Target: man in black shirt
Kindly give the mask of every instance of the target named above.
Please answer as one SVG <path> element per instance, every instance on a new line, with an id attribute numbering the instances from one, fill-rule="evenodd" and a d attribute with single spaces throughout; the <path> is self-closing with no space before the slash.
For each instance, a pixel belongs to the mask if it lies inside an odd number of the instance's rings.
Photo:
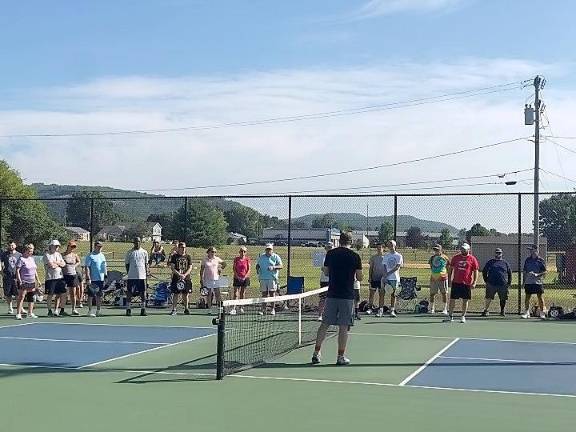
<path id="1" fill-rule="evenodd" d="M 177 315 L 178 293 L 180 295 L 185 308 L 184 311 L 185 316 L 190 314 L 189 307 L 189 298 L 192 291 L 192 284 L 190 274 L 192 270 L 192 259 L 190 255 L 186 253 L 186 244 L 183 242 L 179 242 L 177 248 L 176 253 L 172 254 L 169 262 L 172 272 L 171 287 L 171 291 L 173 295 L 173 302 L 171 316 Z"/>
<path id="2" fill-rule="evenodd" d="M 508 289 L 512 281 L 512 273 L 509 264 L 502 258 L 503 254 L 502 249 L 498 248 L 495 251 L 495 257 L 487 262 L 482 271 L 484 280 L 486 284 L 485 305 L 485 310 L 483 311 L 482 316 L 488 316 L 491 301 L 495 298 L 495 294 L 498 293 L 500 304 L 500 316 L 505 316 L 505 308 L 508 295 Z"/>
<path id="3" fill-rule="evenodd" d="M 351 362 L 345 355 L 349 329 L 354 323 L 353 315 L 355 294 L 354 289 L 355 280 L 360 282 L 363 278 L 361 258 L 357 253 L 351 250 L 352 238 L 351 233 L 343 232 L 340 236 L 340 246 L 327 252 L 323 269 L 325 275 L 329 276 L 329 283 L 326 301 L 322 317 L 322 323 L 318 330 L 315 348 L 312 358 L 312 364 L 319 364 L 321 359 L 320 350 L 330 324 L 339 326 L 337 365 L 347 365 Z"/>

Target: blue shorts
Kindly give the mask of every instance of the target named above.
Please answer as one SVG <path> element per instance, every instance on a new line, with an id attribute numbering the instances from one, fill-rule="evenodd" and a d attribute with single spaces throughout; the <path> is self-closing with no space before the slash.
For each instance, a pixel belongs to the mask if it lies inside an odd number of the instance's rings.
<path id="1" fill-rule="evenodd" d="M 87 293 L 89 297 L 100 297 L 103 295 L 104 287 L 104 281 L 91 281 L 89 285 L 87 287 Z"/>

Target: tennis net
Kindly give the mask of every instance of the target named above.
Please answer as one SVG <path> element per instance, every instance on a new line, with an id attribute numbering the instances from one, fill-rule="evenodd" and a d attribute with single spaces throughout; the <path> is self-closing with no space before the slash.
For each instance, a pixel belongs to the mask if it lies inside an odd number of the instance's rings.
<path id="1" fill-rule="evenodd" d="M 294 294 L 267 298 L 258 298 L 223 301 L 218 320 L 217 378 L 221 379 L 226 375 L 260 365 L 292 350 L 315 341 L 317 331 L 320 324 L 319 317 L 319 306 L 328 288 L 323 288 L 298 294 Z"/>

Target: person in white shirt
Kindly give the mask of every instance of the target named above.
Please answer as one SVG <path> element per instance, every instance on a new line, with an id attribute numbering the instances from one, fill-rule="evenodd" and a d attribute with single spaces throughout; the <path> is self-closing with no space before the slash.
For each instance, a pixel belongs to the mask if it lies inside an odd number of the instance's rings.
<path id="1" fill-rule="evenodd" d="M 200 283 L 202 287 L 207 289 L 208 293 L 207 298 L 208 309 L 212 307 L 214 297 L 218 306 L 221 301 L 221 297 L 219 281 L 221 271 L 226 267 L 226 263 L 216 255 L 217 249 L 211 246 L 207 250 L 207 256 L 201 261 L 200 278 Z"/>
<path id="2" fill-rule="evenodd" d="M 127 293 L 126 316 L 131 316 L 131 301 L 132 297 L 137 296 L 141 298 L 141 307 L 140 316 L 146 316 L 146 291 L 147 277 L 149 273 L 149 266 L 148 268 L 149 259 L 148 252 L 141 247 L 141 239 L 137 236 L 133 241 L 133 248 L 126 253 L 125 260 L 125 264 L 128 278 L 127 283 Z"/>
<path id="3" fill-rule="evenodd" d="M 60 242 L 55 239 L 49 242 L 48 250 L 43 257 L 43 261 L 45 268 L 45 292 L 47 296 L 46 302 L 48 310 L 48 317 L 64 315 L 64 306 L 66 303 L 66 298 L 67 290 L 65 281 L 63 275 L 63 270 L 66 264 L 59 250 L 60 246 Z M 55 295 L 54 312 L 51 307 L 52 300 Z"/>
<path id="4" fill-rule="evenodd" d="M 384 255 L 383 260 L 385 268 L 385 273 L 382 279 L 382 285 L 384 288 L 385 293 L 390 293 L 391 297 L 391 304 L 390 317 L 396 317 L 395 307 L 396 303 L 396 292 L 399 286 L 400 278 L 399 271 L 403 264 L 403 258 L 401 254 L 396 251 L 396 242 L 393 240 L 389 240 L 387 244 L 389 251 Z M 383 308 L 379 308 L 377 316 L 381 317 L 383 314 Z"/>

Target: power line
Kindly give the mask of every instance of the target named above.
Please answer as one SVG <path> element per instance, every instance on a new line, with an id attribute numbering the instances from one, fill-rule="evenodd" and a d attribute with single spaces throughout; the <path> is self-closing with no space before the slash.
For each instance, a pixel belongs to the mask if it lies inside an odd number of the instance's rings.
<path id="1" fill-rule="evenodd" d="M 342 191 L 348 191 L 364 189 L 369 189 L 383 187 L 389 187 L 406 186 L 422 184 L 450 182 L 464 180 L 480 179 L 484 178 L 497 177 L 502 178 L 508 175 L 530 171 L 533 169 L 531 168 L 526 169 L 502 173 L 488 174 L 490 175 L 458 177 L 449 179 L 427 180 L 412 182 L 380 185 L 362 186 L 341 188 L 335 188 L 317 189 L 281 192 L 281 193 L 286 194 L 310 193 L 319 192 Z"/>
<path id="2" fill-rule="evenodd" d="M 0 138 L 44 138 L 67 137 L 89 137 L 123 135 L 157 134 L 190 131 L 201 131 L 234 127 L 240 127 L 293 122 L 307 120 L 313 120 L 375 112 L 412 107 L 426 104 L 443 102 L 519 89 L 523 88 L 526 81 L 521 81 L 471 90 L 461 91 L 435 96 L 362 107 L 315 113 L 247 121 L 223 123 L 212 125 L 189 126 L 174 128 L 96 132 L 64 133 L 45 133 L 0 135 Z"/>
<path id="3" fill-rule="evenodd" d="M 289 177 L 276 179 L 252 181 L 238 183 L 209 185 L 197 186 L 191 187 L 155 189 L 140 189 L 139 192 L 161 192 L 174 191 L 195 190 L 215 188 L 220 188 L 235 187 L 262 184 L 278 183 L 283 182 L 318 178 L 363 172 L 384 168 L 388 168 L 393 167 L 436 159 L 494 147 L 506 144 L 530 139 L 532 137 L 522 137 L 509 140 L 502 141 L 486 145 L 445 153 L 425 157 L 385 164 L 362 168 L 302 176 Z"/>
<path id="4" fill-rule="evenodd" d="M 576 150 L 573 149 L 565 146 L 551 139 L 549 138 L 551 137 L 545 137 L 546 140 L 567 151 L 572 153 L 576 154 Z"/>
<path id="5" fill-rule="evenodd" d="M 550 175 L 566 180 L 571 182 L 576 183 L 576 179 L 574 179 L 555 173 L 554 173 L 542 168 L 540 168 L 540 170 Z"/>

